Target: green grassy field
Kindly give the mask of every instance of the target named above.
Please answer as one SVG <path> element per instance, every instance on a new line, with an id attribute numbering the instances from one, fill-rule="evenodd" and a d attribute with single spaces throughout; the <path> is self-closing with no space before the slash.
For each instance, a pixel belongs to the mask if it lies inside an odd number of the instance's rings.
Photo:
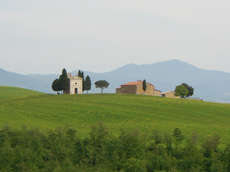
<path id="1" fill-rule="evenodd" d="M 207 136 L 217 133 L 221 134 L 221 143 L 226 144 L 230 142 L 230 104 L 213 103 L 194 100 L 176 99 L 137 95 L 103 94 L 64 95 L 52 95 L 11 87 L 0 87 L 0 129 L 6 124 L 14 128 L 19 128 L 23 125 L 30 127 L 37 126 L 42 129 L 54 128 L 60 126 L 68 126 L 77 129 L 79 137 L 88 137 L 88 133 L 92 125 L 102 121 L 108 127 L 110 132 L 116 135 L 119 134 L 121 128 L 128 130 L 137 129 L 149 135 L 156 129 L 163 133 L 166 132 L 171 132 L 177 127 L 181 129 L 183 134 L 188 138 L 194 130 L 198 133 L 200 140 Z"/>
<path id="2" fill-rule="evenodd" d="M 26 89 L 14 87 L 4 86 L 0 86 L 0 100 L 5 99 L 20 98 L 29 96 L 40 95 L 45 93 L 42 93 Z"/>

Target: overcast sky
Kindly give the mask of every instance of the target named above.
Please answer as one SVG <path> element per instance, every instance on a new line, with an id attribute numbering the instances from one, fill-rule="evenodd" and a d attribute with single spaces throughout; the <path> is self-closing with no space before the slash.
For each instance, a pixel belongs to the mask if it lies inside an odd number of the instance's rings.
<path id="1" fill-rule="evenodd" d="M 224 0 L 141 0 L 41 0 L 0 0 L 0 67 L 8 71 L 24 74 L 31 74 L 36 73 L 41 74 L 60 73 L 64 67 L 70 72 L 78 69 L 95 72 L 103 72 L 110 71 L 129 63 L 140 64 L 151 64 L 157 62 L 173 59 L 177 59 L 191 64 L 203 69 L 217 70 L 230 72 L 230 0 Z"/>

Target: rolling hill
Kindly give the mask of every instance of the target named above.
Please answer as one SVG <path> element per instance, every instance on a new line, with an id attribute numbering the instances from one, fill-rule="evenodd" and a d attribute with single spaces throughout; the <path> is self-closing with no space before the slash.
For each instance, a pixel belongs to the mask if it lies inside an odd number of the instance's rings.
<path id="1" fill-rule="evenodd" d="M 121 128 L 128 130 L 138 129 L 150 136 L 155 129 L 156 129 L 162 132 L 171 132 L 176 128 L 180 128 L 186 137 L 190 136 L 192 131 L 196 131 L 202 140 L 206 136 L 218 133 L 221 135 L 221 143 L 226 144 L 229 142 L 229 127 L 230 119 L 229 117 L 230 105 L 227 104 L 213 103 L 195 100 L 177 99 L 172 99 L 168 98 L 137 95 L 105 94 L 64 95 L 46 94 L 42 94 L 38 92 L 33 92 L 22 89 L 9 87 L 0 87 L 1 96 L 0 101 L 1 106 L 0 111 L 0 128 L 7 124 L 12 127 L 19 128 L 23 125 L 30 127 L 34 127 L 36 126 L 44 130 L 52 128 L 68 126 L 72 128 L 77 129 L 79 137 L 87 137 L 91 126 L 101 121 L 106 125 L 113 134 L 117 135 L 120 131 Z M 14 97 L 9 96 L 8 92 L 25 92 Z M 3 91 L 7 89 L 9 91 Z"/>
<path id="2" fill-rule="evenodd" d="M 8 99 L 12 99 L 25 97 L 29 96 L 40 95 L 45 94 L 43 93 L 31 90 L 15 87 L 5 86 L 0 86 L 0 100 Z"/>

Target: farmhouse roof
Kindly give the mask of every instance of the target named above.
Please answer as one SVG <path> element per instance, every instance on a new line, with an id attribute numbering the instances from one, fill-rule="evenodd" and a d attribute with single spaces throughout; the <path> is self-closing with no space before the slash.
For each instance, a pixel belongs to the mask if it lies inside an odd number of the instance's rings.
<path id="1" fill-rule="evenodd" d="M 139 81 L 135 82 L 131 82 L 124 84 L 121 85 L 138 85 L 143 83 L 143 81 Z M 151 83 L 147 83 L 147 84 L 152 85 Z"/>
<path id="2" fill-rule="evenodd" d="M 137 85 L 142 83 L 142 81 L 139 81 L 135 82 L 131 82 L 124 84 L 121 85 Z"/>

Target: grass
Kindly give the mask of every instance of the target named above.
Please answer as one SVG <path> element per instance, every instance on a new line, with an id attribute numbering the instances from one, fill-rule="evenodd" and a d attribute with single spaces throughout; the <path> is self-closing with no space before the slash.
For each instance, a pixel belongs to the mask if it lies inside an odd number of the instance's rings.
<path id="1" fill-rule="evenodd" d="M 15 128 L 20 128 L 23 124 L 30 127 L 37 126 L 42 129 L 55 128 L 59 126 L 69 126 L 78 130 L 78 137 L 87 137 L 91 126 L 99 122 L 103 122 L 113 134 L 118 135 L 121 128 L 128 130 L 137 129 L 149 135 L 156 129 L 162 132 L 171 132 L 176 128 L 180 128 L 185 137 L 189 137 L 193 131 L 197 132 L 201 140 L 206 137 L 215 133 L 219 133 L 221 137 L 221 144 L 228 144 L 230 139 L 229 133 L 230 125 L 230 104 L 213 103 L 194 100 L 176 99 L 137 95 L 105 94 L 64 95 L 51 95 L 17 88 L 7 87 L 0 87 L 0 128 L 7 124 Z"/>
<path id="2" fill-rule="evenodd" d="M 45 94 L 39 92 L 26 89 L 15 87 L 4 86 L 0 86 L 0 100 L 5 99 L 19 98 L 20 96 L 20 98 L 30 96 Z"/>

